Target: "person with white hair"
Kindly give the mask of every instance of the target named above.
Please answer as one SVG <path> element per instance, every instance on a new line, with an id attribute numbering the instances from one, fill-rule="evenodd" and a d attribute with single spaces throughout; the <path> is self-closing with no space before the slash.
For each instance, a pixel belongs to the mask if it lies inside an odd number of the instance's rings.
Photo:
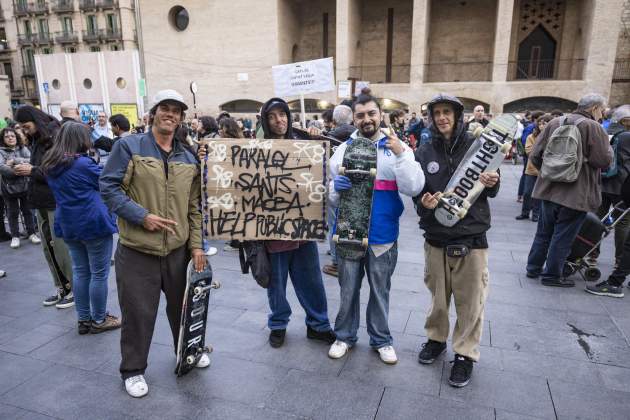
<path id="1" fill-rule="evenodd" d="M 73 101 L 67 100 L 61 103 L 60 108 L 60 115 L 62 118 L 61 123 L 62 125 L 66 122 L 70 121 L 75 122 L 81 122 L 80 114 L 77 103 Z"/>
<path id="2" fill-rule="evenodd" d="M 541 283 L 546 286 L 565 287 L 572 287 L 576 284 L 572 279 L 564 277 L 563 272 L 564 263 L 570 252 L 572 244 L 584 221 L 588 212 L 596 212 L 601 203 L 601 185 L 600 176 L 601 170 L 608 168 L 612 162 L 612 151 L 607 134 L 598 121 L 606 107 L 606 99 L 598 94 L 588 94 L 581 98 L 575 111 L 567 116 L 555 118 L 546 125 L 530 155 L 531 162 L 540 172 L 532 196 L 537 199 L 542 200 L 537 230 L 528 258 L 526 274 L 529 278 L 542 278 Z M 575 178 L 562 176 L 546 151 L 554 151 L 561 140 L 565 146 L 571 138 L 579 139 L 575 147 L 577 158 L 572 166 Z M 580 134 L 570 136 L 571 126 L 576 127 Z"/>

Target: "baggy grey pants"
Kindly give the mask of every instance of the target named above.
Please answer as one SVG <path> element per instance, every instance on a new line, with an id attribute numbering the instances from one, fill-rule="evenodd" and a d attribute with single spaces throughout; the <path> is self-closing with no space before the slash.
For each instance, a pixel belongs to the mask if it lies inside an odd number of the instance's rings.
<path id="1" fill-rule="evenodd" d="M 54 210 L 43 210 L 37 209 L 37 219 L 38 227 L 41 237 L 41 242 L 44 254 L 46 260 L 52 275 L 54 284 L 58 289 L 65 288 L 65 294 L 71 291 L 72 273 L 72 261 L 66 244 L 63 239 L 55 236 L 54 229 Z"/>
<path id="2" fill-rule="evenodd" d="M 144 374 L 146 367 L 160 300 L 160 291 L 164 292 L 167 304 L 166 311 L 173 338 L 175 352 L 178 339 L 184 292 L 186 287 L 186 270 L 190 257 L 190 253 L 186 245 L 172 251 L 165 258 L 140 252 L 118 243 L 115 260 L 116 279 L 122 318 L 121 341 L 121 352 L 122 358 L 120 369 L 123 380 L 133 376 Z"/>

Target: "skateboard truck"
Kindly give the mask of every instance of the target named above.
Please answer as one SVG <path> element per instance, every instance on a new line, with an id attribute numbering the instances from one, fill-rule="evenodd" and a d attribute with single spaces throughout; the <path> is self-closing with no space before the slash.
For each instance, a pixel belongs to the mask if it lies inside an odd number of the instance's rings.
<path id="1" fill-rule="evenodd" d="M 364 238 L 360 240 L 356 239 L 350 239 L 340 238 L 338 234 L 334 234 L 332 238 L 333 242 L 337 244 L 343 244 L 360 245 L 364 248 L 367 249 L 369 242 L 368 238 Z"/>
<path id="2" fill-rule="evenodd" d="M 375 178 L 377 174 L 377 169 L 375 168 L 371 168 L 368 170 L 364 170 L 358 169 L 348 170 L 343 166 L 339 166 L 338 171 L 339 175 L 345 176 L 346 175 L 351 175 L 355 174 L 360 175 L 368 175 L 373 178 Z"/>
<path id="3" fill-rule="evenodd" d="M 197 296 L 202 294 L 212 289 L 217 289 L 221 287 L 221 285 L 219 281 L 213 280 L 210 285 L 204 286 L 198 286 L 194 288 L 194 294 Z"/>
<path id="4" fill-rule="evenodd" d="M 198 351 L 196 355 L 191 355 L 187 356 L 186 361 L 187 365 L 192 365 L 196 363 L 197 361 L 197 357 L 204 353 L 212 353 L 213 349 L 212 346 L 206 346 L 208 347 L 200 348 Z"/>

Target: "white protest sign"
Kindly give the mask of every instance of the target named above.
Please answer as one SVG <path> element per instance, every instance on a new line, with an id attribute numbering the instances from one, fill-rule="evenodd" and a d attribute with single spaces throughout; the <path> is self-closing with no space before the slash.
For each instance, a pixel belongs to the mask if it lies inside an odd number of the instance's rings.
<path id="1" fill-rule="evenodd" d="M 340 80 L 338 84 L 338 95 L 336 95 L 340 98 L 350 98 L 351 96 L 351 81 L 349 80 Z"/>
<path id="2" fill-rule="evenodd" d="M 355 86 L 355 95 L 360 95 L 362 90 L 365 88 L 369 88 L 370 86 L 370 82 L 368 81 L 356 81 Z"/>
<path id="3" fill-rule="evenodd" d="M 284 97 L 295 96 L 313 93 L 335 91 L 335 85 L 333 65 L 333 60 L 331 57 L 322 59 L 275 66 L 272 67 L 273 77 L 276 97 Z"/>

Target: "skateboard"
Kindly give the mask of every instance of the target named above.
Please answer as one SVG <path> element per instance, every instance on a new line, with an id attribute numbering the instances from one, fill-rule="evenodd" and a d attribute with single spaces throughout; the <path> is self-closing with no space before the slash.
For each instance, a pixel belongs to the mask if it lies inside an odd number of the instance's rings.
<path id="1" fill-rule="evenodd" d="M 340 192 L 340 199 L 337 214 L 334 234 L 332 238 L 336 245 L 336 254 L 343 258 L 357 260 L 364 256 L 368 246 L 368 237 L 372 204 L 374 181 L 376 177 L 377 153 L 376 147 L 371 140 L 357 136 L 347 147 L 338 173 L 348 177 L 353 185 L 350 189 Z"/>
<path id="2" fill-rule="evenodd" d="M 176 376 L 183 376 L 194 368 L 203 353 L 212 351 L 211 347 L 205 347 L 205 336 L 210 289 L 220 288 L 220 284 L 212 279 L 212 270 L 209 263 L 204 270 L 198 274 L 194 269 L 193 261 L 190 261 L 187 268 L 187 281 L 182 310 L 177 350 L 177 358 L 175 372 Z M 216 254 L 216 248 L 210 248 L 209 256 Z"/>
<path id="3" fill-rule="evenodd" d="M 511 150 L 512 144 L 518 125 L 517 119 L 510 114 L 502 114 L 492 120 L 482 131 L 470 148 L 453 174 L 443 193 L 438 196 L 438 204 L 434 211 L 435 217 L 440 224 L 451 228 L 467 215 L 468 210 L 485 188 L 478 179 L 481 173 L 494 171 L 499 168 L 505 158 Z"/>

